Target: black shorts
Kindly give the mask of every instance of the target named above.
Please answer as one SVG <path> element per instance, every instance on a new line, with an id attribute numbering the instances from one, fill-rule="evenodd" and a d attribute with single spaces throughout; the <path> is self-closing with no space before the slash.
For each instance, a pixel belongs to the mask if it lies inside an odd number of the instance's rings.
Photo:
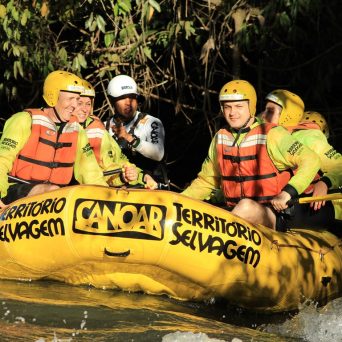
<path id="1" fill-rule="evenodd" d="M 328 229 L 336 224 L 335 213 L 333 205 L 331 201 L 327 201 L 324 206 L 320 209 L 315 211 L 311 208 L 309 203 L 307 204 L 296 204 L 281 213 L 276 213 L 277 218 L 276 221 L 276 230 L 281 231 L 285 231 L 291 228 L 298 228 L 321 229 Z"/>
<path id="2" fill-rule="evenodd" d="M 6 197 L 0 199 L 5 204 L 9 204 L 14 201 L 21 198 L 26 197 L 33 187 L 37 185 L 38 184 L 23 184 L 19 183 L 21 184 L 14 184 L 9 187 L 7 193 Z"/>

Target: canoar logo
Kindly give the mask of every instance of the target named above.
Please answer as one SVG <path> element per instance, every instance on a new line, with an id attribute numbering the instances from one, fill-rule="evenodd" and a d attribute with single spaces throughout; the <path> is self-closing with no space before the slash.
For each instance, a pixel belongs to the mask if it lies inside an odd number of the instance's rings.
<path id="1" fill-rule="evenodd" d="M 75 204 L 74 218 L 73 223 L 73 232 L 80 234 L 102 235 L 122 237 L 155 240 L 162 240 L 164 235 L 164 227 L 166 215 L 166 206 L 145 204 L 110 201 L 83 199 L 78 199 Z"/>

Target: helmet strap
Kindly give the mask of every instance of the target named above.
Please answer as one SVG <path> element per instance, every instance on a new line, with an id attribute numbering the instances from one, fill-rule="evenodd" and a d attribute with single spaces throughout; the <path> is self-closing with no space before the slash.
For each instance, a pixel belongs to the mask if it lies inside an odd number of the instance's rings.
<path id="1" fill-rule="evenodd" d="M 238 129 L 232 129 L 233 132 L 237 133 L 236 138 L 235 138 L 232 146 L 235 146 L 240 137 L 241 134 L 244 133 L 248 132 L 250 130 L 250 126 L 246 127 L 249 121 L 252 117 L 251 115 L 244 124 Z M 254 117 L 253 123 L 255 122 L 255 118 Z"/>
<path id="2" fill-rule="evenodd" d="M 53 107 L 54 113 L 57 118 L 61 123 L 64 122 L 61 118 L 56 109 L 54 108 L 56 107 Z"/>

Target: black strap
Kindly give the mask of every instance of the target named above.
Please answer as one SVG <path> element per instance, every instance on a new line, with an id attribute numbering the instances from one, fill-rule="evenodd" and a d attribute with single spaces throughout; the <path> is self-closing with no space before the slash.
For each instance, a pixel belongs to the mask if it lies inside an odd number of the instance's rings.
<path id="1" fill-rule="evenodd" d="M 55 107 L 53 107 L 54 112 L 57 119 L 62 123 L 63 121 L 57 111 Z M 56 121 L 55 124 L 57 124 Z"/>
<path id="2" fill-rule="evenodd" d="M 247 181 L 258 180 L 264 179 L 271 178 L 276 176 L 276 173 L 272 173 L 263 175 L 243 176 L 222 176 L 222 180 L 227 181 L 234 181 L 239 183 Z"/>
<path id="3" fill-rule="evenodd" d="M 107 116 L 105 127 L 108 132 L 110 128 L 110 123 L 112 116 L 108 115 L 108 118 Z"/>
<path id="4" fill-rule="evenodd" d="M 236 129 L 230 128 L 231 131 L 236 133 L 237 134 L 234 140 L 232 147 L 234 147 L 236 144 L 241 134 L 249 132 L 251 129 L 251 127 L 250 126 L 246 127 L 251 117 L 251 115 L 244 124 L 238 129 Z M 255 120 L 255 118 L 253 122 L 254 124 Z"/>
<path id="5" fill-rule="evenodd" d="M 75 164 L 73 162 L 71 163 L 52 162 L 46 162 L 37 160 L 27 157 L 20 155 L 19 154 L 18 158 L 25 161 L 35 164 L 47 167 L 53 169 L 51 168 L 67 167 L 71 167 Z"/>
<path id="6" fill-rule="evenodd" d="M 57 149 L 65 147 L 71 147 L 72 145 L 72 143 L 62 142 L 53 142 L 51 141 L 40 137 L 39 140 L 39 142 L 41 142 L 54 148 L 55 149 Z"/>
<path id="7" fill-rule="evenodd" d="M 138 123 L 148 114 L 140 112 L 137 119 L 131 127 L 128 132 L 129 134 L 133 135 L 136 127 L 137 127 Z"/>
<path id="8" fill-rule="evenodd" d="M 244 156 L 237 156 L 227 155 L 223 155 L 223 159 L 230 160 L 233 162 L 239 163 L 239 162 L 243 161 L 252 160 L 256 160 L 257 158 L 257 156 L 256 155 Z"/>

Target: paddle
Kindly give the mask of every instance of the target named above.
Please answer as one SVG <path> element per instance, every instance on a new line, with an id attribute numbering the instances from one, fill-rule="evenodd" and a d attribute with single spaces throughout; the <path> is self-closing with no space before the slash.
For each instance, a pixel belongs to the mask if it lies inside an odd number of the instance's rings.
<path id="1" fill-rule="evenodd" d="M 104 176 L 107 176 L 115 174 L 122 172 L 122 168 L 118 168 L 116 169 L 105 171 L 103 173 Z"/>
<path id="2" fill-rule="evenodd" d="M 288 203 L 289 207 L 290 206 L 296 203 L 302 204 L 315 202 L 322 201 L 329 201 L 342 199 L 342 187 L 338 187 L 340 188 L 329 190 L 327 195 L 322 196 L 318 196 L 312 197 L 313 196 L 293 198 Z"/>
<path id="3" fill-rule="evenodd" d="M 9 175 L 8 174 L 8 178 L 10 181 L 14 181 L 20 183 L 29 184 L 33 184 L 29 181 L 25 180 Z"/>

